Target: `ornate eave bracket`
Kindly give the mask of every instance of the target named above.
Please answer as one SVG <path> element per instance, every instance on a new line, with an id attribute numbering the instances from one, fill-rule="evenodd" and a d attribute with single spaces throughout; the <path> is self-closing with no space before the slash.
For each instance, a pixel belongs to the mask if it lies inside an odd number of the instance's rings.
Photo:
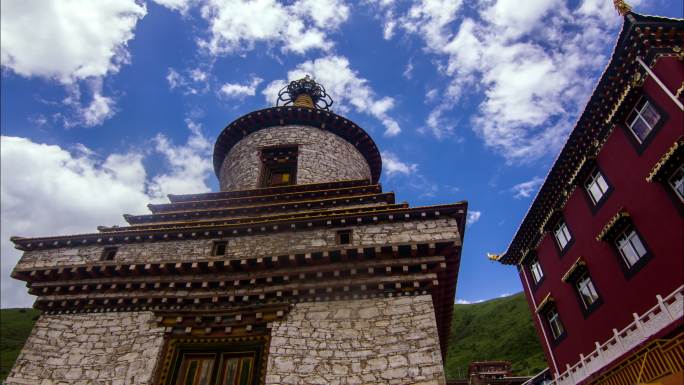
<path id="1" fill-rule="evenodd" d="M 665 181 L 672 171 L 684 163 L 684 137 L 680 137 L 668 150 L 655 165 L 654 165 L 646 179 L 647 182 L 661 182 Z"/>
<path id="2" fill-rule="evenodd" d="M 615 238 L 619 230 L 623 228 L 623 226 L 631 221 L 631 218 L 629 213 L 623 209 L 620 209 L 606 224 L 599 233 L 596 237 L 596 241 L 609 241 Z"/>

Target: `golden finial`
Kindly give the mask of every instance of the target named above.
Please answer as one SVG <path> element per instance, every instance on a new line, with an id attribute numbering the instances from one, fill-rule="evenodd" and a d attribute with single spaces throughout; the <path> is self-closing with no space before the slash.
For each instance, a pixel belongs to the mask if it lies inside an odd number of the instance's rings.
<path id="1" fill-rule="evenodd" d="M 279 91 L 276 105 L 280 106 L 282 101 L 282 106 L 292 105 L 296 107 L 304 107 L 306 108 L 327 110 L 332 106 L 333 102 L 323 86 L 308 75 L 303 78 L 291 82 Z"/>
<path id="2" fill-rule="evenodd" d="M 501 256 L 497 254 L 487 253 L 488 260 L 489 259 L 493 261 L 498 261 L 501 257 Z"/>
<path id="3" fill-rule="evenodd" d="M 314 108 L 314 104 L 313 100 L 310 95 L 306 94 L 301 94 L 299 95 L 298 95 L 293 103 L 293 106 L 297 107 L 301 107 Z"/>
<path id="4" fill-rule="evenodd" d="M 631 6 L 628 4 L 623 0 L 613 0 L 614 7 L 621 16 L 624 16 L 631 11 Z"/>

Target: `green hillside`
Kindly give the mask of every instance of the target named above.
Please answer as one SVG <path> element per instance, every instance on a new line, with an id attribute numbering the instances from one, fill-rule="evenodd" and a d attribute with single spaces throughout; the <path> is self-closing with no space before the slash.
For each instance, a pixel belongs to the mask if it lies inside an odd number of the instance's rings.
<path id="1" fill-rule="evenodd" d="M 0 381 L 4 380 L 13 365 L 37 318 L 40 313 L 38 310 L 30 309 L 0 309 Z"/>
<path id="2" fill-rule="evenodd" d="M 472 361 L 485 360 L 509 360 L 513 362 L 514 374 L 525 375 L 536 374 L 546 366 L 540 344 L 533 326 L 529 310 L 522 292 L 511 296 L 468 305 L 455 305 L 447 359 L 445 367 L 447 378 L 458 378 L 466 372 L 468 364 Z M 1 309 L 0 314 L 0 382 L 6 377 L 31 329 L 40 311 L 29 309 Z"/>
<path id="3" fill-rule="evenodd" d="M 514 374 L 521 375 L 532 375 L 537 373 L 547 366 L 543 354 L 542 348 L 534 328 L 530 312 L 522 292 L 511 296 L 474 304 L 459 304 L 455 305 L 449 341 L 449 349 L 445 366 L 447 378 L 463 378 L 471 361 L 497 360 L 505 360 L 512 361 Z"/>

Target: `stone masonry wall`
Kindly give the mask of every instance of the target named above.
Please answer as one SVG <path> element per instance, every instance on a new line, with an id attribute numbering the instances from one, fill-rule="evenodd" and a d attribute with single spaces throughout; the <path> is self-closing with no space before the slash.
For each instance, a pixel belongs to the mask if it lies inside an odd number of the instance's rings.
<path id="1" fill-rule="evenodd" d="M 226 255 L 219 258 L 235 258 L 280 255 L 291 253 L 301 253 L 311 250 L 318 250 L 336 246 L 336 232 L 343 228 L 326 228 L 327 229 L 302 230 L 226 238 L 228 245 Z M 355 226 L 345 227 L 353 229 L 351 246 L 368 247 L 393 243 L 412 242 L 435 242 L 460 239 L 456 220 L 451 218 L 444 219 L 385 223 L 375 225 Z M 150 263 L 164 261 L 177 261 L 181 258 L 185 261 L 205 260 L 211 257 L 211 249 L 214 240 L 209 239 L 197 240 L 186 239 L 181 241 L 126 244 L 120 245 L 115 260 L 117 262 L 129 262 Z M 100 261 L 103 246 L 86 246 L 84 247 L 60 248 L 24 252 L 16 268 L 39 268 L 82 264 Z"/>
<path id="2" fill-rule="evenodd" d="M 296 184 L 317 183 L 361 179 L 370 179 L 371 175 L 369 166 L 361 153 L 350 143 L 333 133 L 313 127 L 293 125 L 274 127 L 260 130 L 249 135 L 236 144 L 229 152 L 223 162 L 220 172 L 220 186 L 222 191 L 250 189 L 259 187 L 261 168 L 260 154 L 262 149 L 266 147 L 288 145 L 298 145 L 299 150 L 296 180 Z"/>
<path id="3" fill-rule="evenodd" d="M 125 312 L 123 313 L 103 313 L 48 315 L 41 315 L 33 329 L 6 381 L 8 385 L 28 384 L 33 385 L 95 385 L 152 384 L 152 378 L 163 344 L 163 328 L 156 327 L 152 312 Z"/>
<path id="4" fill-rule="evenodd" d="M 420 296 L 339 301 L 296 304 L 285 320 L 273 324 L 266 380 L 266 384 L 409 384 L 436 385 L 445 383 L 438 337 L 432 301 L 429 295 Z"/>

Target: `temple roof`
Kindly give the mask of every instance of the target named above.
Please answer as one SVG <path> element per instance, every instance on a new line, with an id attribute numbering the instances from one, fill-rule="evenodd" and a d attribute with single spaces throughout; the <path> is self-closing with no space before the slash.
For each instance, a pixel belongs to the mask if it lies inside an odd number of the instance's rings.
<path id="1" fill-rule="evenodd" d="M 180 320 L 169 326 L 183 332 L 199 330 L 247 327 L 265 327 L 266 312 L 283 314 L 290 302 L 366 298 L 431 294 L 442 352 L 446 355 L 467 212 L 467 202 L 412 208 L 406 203 L 395 204 L 393 193 L 383 193 L 380 186 L 366 180 L 283 186 L 275 191 L 268 189 L 170 196 L 172 203 L 148 215 L 127 216 L 130 226 L 98 227 L 99 233 L 12 239 L 18 249 L 28 251 L 87 246 L 119 246 L 136 243 L 205 240 L 215 239 L 225 242 L 234 237 L 334 228 L 358 228 L 368 226 L 449 219 L 451 228 L 440 230 L 438 236 L 422 235 L 385 243 L 369 242 L 312 246 L 302 249 L 263 252 L 255 250 L 243 255 L 209 255 L 193 258 L 174 252 L 151 258 L 144 253 L 123 259 L 62 260 L 46 263 L 29 260 L 13 269 L 12 278 L 26 281 L 30 293 L 38 296 L 35 306 L 47 312 L 78 312 L 153 310 L 158 314 L 178 312 L 171 319 Z M 204 312 L 234 312 L 244 319 L 232 323 L 201 321 L 197 326 L 184 318 L 188 309 Z"/>
<path id="2" fill-rule="evenodd" d="M 543 235 L 545 225 L 553 214 L 564 206 L 577 180 L 574 176 L 585 163 L 596 156 L 612 131 L 615 122 L 623 118 L 628 112 L 627 106 L 632 105 L 638 96 L 634 86 L 644 79 L 641 69 L 635 58 L 640 56 L 646 64 L 651 64 L 660 57 L 669 56 L 682 57 L 681 45 L 684 35 L 684 19 L 675 19 L 627 12 L 624 16 L 624 22 L 611 58 L 589 100 L 537 194 L 506 252 L 493 258 L 504 264 L 518 264 L 527 252 L 534 249 Z"/>
<path id="3" fill-rule="evenodd" d="M 467 209 L 467 202 L 421 207 L 409 207 L 407 203 L 394 204 L 394 193 L 383 193 L 379 185 L 370 185 L 367 180 L 350 181 L 287 186 L 278 189 L 279 194 L 270 194 L 269 189 L 260 189 L 220 193 L 192 194 L 187 198 L 177 195 L 172 197 L 176 203 L 149 206 L 153 213 L 145 215 L 124 215 L 130 226 L 98 226 L 98 232 L 81 234 L 40 237 L 11 237 L 17 249 L 28 250 L 93 245 L 209 238 L 289 231 L 293 229 L 351 225 L 359 225 L 449 216 L 457 218 L 461 235 L 465 229 L 465 213 Z"/>

